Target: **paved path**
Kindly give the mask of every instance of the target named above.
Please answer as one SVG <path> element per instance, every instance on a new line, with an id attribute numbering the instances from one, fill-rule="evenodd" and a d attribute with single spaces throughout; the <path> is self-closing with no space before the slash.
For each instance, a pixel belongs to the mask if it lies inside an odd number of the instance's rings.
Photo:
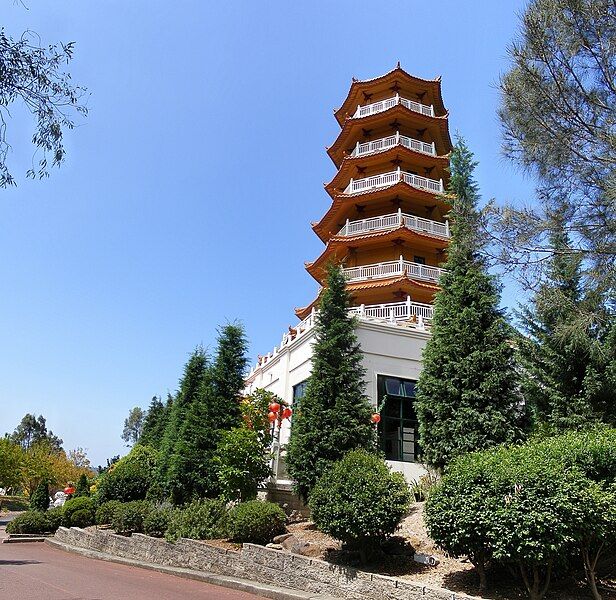
<path id="1" fill-rule="evenodd" d="M 0 598 L 10 600 L 201 600 L 257 600 L 257 596 L 246 593 L 143 569 L 87 558 L 60 550 L 43 543 L 0 544 Z"/>

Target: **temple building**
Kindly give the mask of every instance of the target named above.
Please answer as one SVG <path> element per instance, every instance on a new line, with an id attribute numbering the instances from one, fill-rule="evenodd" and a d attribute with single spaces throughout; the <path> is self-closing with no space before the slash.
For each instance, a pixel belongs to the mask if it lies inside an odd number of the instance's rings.
<path id="1" fill-rule="evenodd" d="M 327 151 L 338 171 L 325 188 L 332 201 L 329 210 L 311 227 L 326 246 L 320 256 L 306 265 L 307 272 L 322 286 L 325 282 L 325 267 L 330 260 L 342 265 L 352 299 L 351 313 L 357 317 L 357 332 L 366 371 L 366 394 L 376 409 L 387 395 L 378 426 L 379 443 L 393 468 L 402 471 L 409 480 L 416 479 L 424 470 L 417 461 L 421 444 L 414 407 L 415 386 L 421 367 L 421 353 L 430 334 L 433 298 L 438 286 L 450 234 L 446 216 L 450 207 L 444 194 L 448 181 L 449 156 L 452 146 L 448 128 L 448 115 L 442 100 L 440 79 L 424 80 L 408 74 L 399 65 L 381 77 L 362 81 L 354 79 L 343 105 L 333 113 L 342 131 Z M 314 323 L 320 292 L 309 304 L 295 311 L 300 322 L 283 335 L 280 345 L 259 360 L 247 377 L 247 392 L 262 388 L 272 391 L 291 404 L 300 402 L 310 373 Z M 289 437 L 289 424 L 285 422 L 276 451 L 275 478 L 279 487 L 291 485 L 284 467 L 284 447 Z"/>

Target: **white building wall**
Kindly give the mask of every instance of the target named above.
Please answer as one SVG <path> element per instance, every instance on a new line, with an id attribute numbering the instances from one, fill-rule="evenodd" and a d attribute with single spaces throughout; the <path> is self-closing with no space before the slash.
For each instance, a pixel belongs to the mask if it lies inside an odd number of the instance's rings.
<path id="1" fill-rule="evenodd" d="M 377 375 L 386 375 L 417 380 L 421 369 L 421 354 L 430 334 L 424 329 L 401 326 L 381 322 L 359 321 L 356 331 L 363 355 L 363 364 L 366 371 L 366 394 L 376 409 L 377 403 Z M 263 388 L 276 394 L 292 406 L 294 386 L 306 380 L 310 376 L 311 366 L 312 346 L 314 339 L 314 329 L 309 329 L 273 353 L 263 365 L 256 368 L 247 379 L 246 393 L 250 393 L 259 388 Z M 388 461 L 393 469 L 403 473 L 409 482 L 417 479 L 426 472 L 422 464 L 415 463 Z M 280 434 L 280 445 L 284 446 L 289 440 L 290 424 L 284 420 Z M 279 478 L 279 484 L 284 485 L 290 484 L 287 480 Z"/>

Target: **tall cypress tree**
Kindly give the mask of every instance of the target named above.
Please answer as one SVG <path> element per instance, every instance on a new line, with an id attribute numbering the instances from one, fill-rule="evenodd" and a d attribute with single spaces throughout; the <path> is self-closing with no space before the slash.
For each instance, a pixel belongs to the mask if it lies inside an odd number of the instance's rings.
<path id="1" fill-rule="evenodd" d="M 431 336 L 423 352 L 423 367 L 419 378 L 416 402 L 423 459 L 441 469 L 455 457 L 463 453 L 513 441 L 519 437 L 517 379 L 511 342 L 511 329 L 499 307 L 499 291 L 480 254 L 483 243 L 479 225 L 480 218 L 477 207 L 479 192 L 474 178 L 475 160 L 463 139 L 459 138 L 452 153 L 449 192 L 454 199 L 450 214 L 452 235 L 444 272 L 439 281 L 441 290 L 436 294 Z"/>
<path id="2" fill-rule="evenodd" d="M 160 448 L 165 431 L 167 421 L 170 413 L 173 400 L 172 396 L 168 394 L 167 403 L 164 405 L 160 397 L 154 396 L 151 401 L 144 422 L 141 434 L 138 443 L 142 445 L 148 445 L 157 449 Z"/>
<path id="3" fill-rule="evenodd" d="M 529 335 L 519 340 L 520 355 L 524 368 L 522 381 L 525 400 L 530 408 L 536 426 L 557 429 L 578 428 L 597 420 L 613 421 L 613 399 L 616 389 L 608 377 L 612 336 L 609 331 L 610 316 L 603 306 L 603 297 L 595 289 L 585 294 L 582 284 L 581 264 L 582 258 L 579 253 L 572 252 L 566 226 L 570 210 L 566 202 L 561 202 L 551 216 L 549 241 L 552 254 L 546 278 L 528 305 L 522 308 L 518 314 L 523 330 Z M 585 315 L 603 315 L 599 323 Z"/>
<path id="4" fill-rule="evenodd" d="M 375 430 L 369 419 L 372 411 L 365 393 L 365 371 L 362 365 L 362 356 L 355 332 L 355 320 L 348 315 L 349 299 L 344 276 L 341 268 L 329 264 L 326 288 L 322 296 L 316 323 L 312 360 L 312 372 L 300 405 L 293 415 L 293 423 L 286 459 L 290 475 L 295 480 L 297 492 L 306 499 L 320 476 L 332 463 L 340 459 L 350 450 L 360 448 L 376 451 Z"/>
<path id="5" fill-rule="evenodd" d="M 154 483 L 149 494 L 159 498 L 166 498 L 172 493 L 172 479 L 177 480 L 176 476 L 172 477 L 172 464 L 175 472 L 178 459 L 175 455 L 178 446 L 180 430 L 192 405 L 200 400 L 205 379 L 209 369 L 206 355 L 202 347 L 197 347 L 190 357 L 185 366 L 179 389 L 171 408 L 160 447 L 160 457 Z"/>

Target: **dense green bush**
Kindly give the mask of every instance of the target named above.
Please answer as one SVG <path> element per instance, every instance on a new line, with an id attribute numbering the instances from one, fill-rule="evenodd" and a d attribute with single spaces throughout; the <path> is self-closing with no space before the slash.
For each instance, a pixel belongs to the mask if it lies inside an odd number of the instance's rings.
<path id="1" fill-rule="evenodd" d="M 168 527 L 171 516 L 173 512 L 173 509 L 165 507 L 162 508 L 156 507 L 148 514 L 144 521 L 143 526 L 144 533 L 153 537 L 164 537 Z"/>
<path id="2" fill-rule="evenodd" d="M 114 512 L 111 524 L 116 533 L 124 535 L 129 535 L 133 533 L 143 533 L 144 522 L 153 509 L 152 504 L 144 500 L 138 500 L 124 503 L 119 505 Z"/>
<path id="3" fill-rule="evenodd" d="M 110 500 L 99 505 L 96 510 L 95 517 L 95 521 L 97 525 L 107 525 L 112 523 L 113 517 L 117 509 L 122 503 L 117 500 Z"/>
<path id="4" fill-rule="evenodd" d="M 229 535 L 235 542 L 247 542 L 259 544 L 267 544 L 276 536 L 286 532 L 286 516 L 284 512 L 277 504 L 253 500 L 236 505 L 230 512 L 229 519 Z"/>
<path id="5" fill-rule="evenodd" d="M 79 479 L 77 484 L 75 493 L 73 497 L 90 496 L 90 486 L 89 481 L 86 474 L 82 474 Z"/>
<path id="6" fill-rule="evenodd" d="M 49 487 L 47 481 L 41 481 L 36 488 L 32 495 L 30 499 L 30 510 L 46 511 L 48 509 L 50 502 Z"/>
<path id="7" fill-rule="evenodd" d="M 472 453 L 452 463 L 440 484 L 436 486 L 427 501 L 425 515 L 429 533 L 439 546 L 453 556 L 468 556 L 477 569 L 482 587 L 486 585 L 485 566 L 491 559 L 517 570 L 525 582 L 530 598 L 541 599 L 549 587 L 552 569 L 559 563 L 576 564 L 581 554 L 590 588 L 594 587 L 596 559 L 603 549 L 613 548 L 616 543 L 616 495 L 613 482 L 616 477 L 615 430 L 597 430 L 592 432 L 570 433 L 542 440 L 534 440 L 522 446 Z"/>
<path id="8" fill-rule="evenodd" d="M 222 432 L 216 451 L 214 461 L 221 491 L 226 499 L 246 501 L 256 498 L 259 485 L 271 474 L 268 449 L 262 435 L 258 432 L 244 427 L 239 427 L 231 430 Z"/>
<path id="9" fill-rule="evenodd" d="M 49 521 L 44 512 L 36 510 L 31 510 L 21 514 L 7 524 L 6 532 L 12 534 L 33 534 L 50 532 L 51 530 Z"/>
<path id="10" fill-rule="evenodd" d="M 194 501 L 182 509 L 173 510 L 165 537 L 171 541 L 175 541 L 181 537 L 193 539 L 213 539 L 226 537 L 228 533 L 228 510 L 224 501 L 217 499 L 207 499 Z"/>
<path id="11" fill-rule="evenodd" d="M 95 519 L 95 514 L 96 506 L 94 500 L 88 497 L 76 497 L 78 498 L 73 498 L 65 502 L 63 509 L 63 523 L 65 527 L 78 526 L 73 523 L 73 515 L 78 511 L 86 511 L 90 513 L 89 524 L 93 524 Z M 80 522 L 86 520 L 82 514 L 79 518 Z"/>
<path id="12" fill-rule="evenodd" d="M 50 508 L 45 514 L 48 521 L 50 531 L 55 532 L 59 527 L 63 525 L 64 519 L 64 509 L 61 505 L 60 507 Z"/>
<path id="13" fill-rule="evenodd" d="M 385 538 L 397 529 L 411 502 L 411 494 L 402 474 L 391 472 L 382 459 L 363 450 L 356 450 L 349 453 L 323 474 L 310 494 L 309 504 L 312 518 L 319 529 L 342 541 L 346 544 L 359 550 L 363 560 Z"/>
<path id="14" fill-rule="evenodd" d="M 71 527 L 77 527 L 82 528 L 90 526 L 94 524 L 94 516 L 93 512 L 87 509 L 81 509 L 74 512 L 71 517 Z"/>
<path id="15" fill-rule="evenodd" d="M 97 489 L 97 496 L 99 503 L 115 500 L 126 502 L 145 499 L 153 480 L 153 475 L 156 468 L 158 453 L 155 449 L 146 446 L 136 445 L 129 454 L 118 461 L 103 477 Z"/>

